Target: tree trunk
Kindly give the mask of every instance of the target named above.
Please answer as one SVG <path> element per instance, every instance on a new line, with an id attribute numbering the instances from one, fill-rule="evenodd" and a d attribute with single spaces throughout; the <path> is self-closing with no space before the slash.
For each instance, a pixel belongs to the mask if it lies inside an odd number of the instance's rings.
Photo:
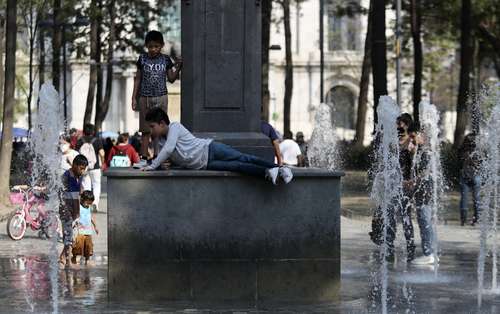
<path id="1" fill-rule="evenodd" d="M 489 30 L 483 25 L 479 25 L 479 33 L 491 47 L 493 52 L 496 54 L 496 57 L 500 58 L 500 38 L 496 36 Z M 496 63 L 496 58 L 493 58 Z"/>
<path id="2" fill-rule="evenodd" d="M 461 38 L 460 61 L 460 75 L 459 90 L 456 107 L 457 115 L 456 125 L 454 135 L 454 147 L 456 148 L 460 147 L 463 141 L 467 124 L 467 101 L 470 83 L 470 77 L 471 65 L 473 54 L 473 48 L 471 44 L 471 0 L 462 0 L 461 19 Z"/>
<path id="3" fill-rule="evenodd" d="M 5 79 L 5 87 L 3 113 L 3 123 L 0 152 L 0 176 L 3 180 L 0 180 L 0 204 L 3 204 L 0 208 L 0 217 L 4 216 L 9 213 L 10 174 L 12 151 L 12 131 L 14 119 L 14 110 L 15 100 L 14 96 L 15 88 L 15 62 L 17 25 L 16 24 L 16 0 L 8 0 L 6 11 L 7 16 L 6 35 Z"/>
<path id="4" fill-rule="evenodd" d="M 61 60 L 62 34 L 60 22 L 61 8 L 61 0 L 54 0 L 53 5 L 53 25 L 52 48 L 52 78 L 54 87 L 58 91 L 60 90 L 61 74 Z"/>
<path id="5" fill-rule="evenodd" d="M 423 58 L 421 36 L 421 0 L 411 0 L 410 7 L 411 5 L 411 28 L 414 50 L 414 71 L 413 94 L 413 111 L 414 121 L 418 123 L 419 119 L 419 105 L 421 101 L 422 93 Z"/>
<path id="6" fill-rule="evenodd" d="M 481 73 L 480 69 L 481 69 L 482 58 L 483 56 L 481 52 L 485 47 L 481 47 L 480 41 L 473 37 L 472 42 L 472 47 L 473 55 L 471 63 L 471 77 L 472 79 L 469 86 L 469 91 L 472 95 L 476 94 L 480 91 L 481 87 L 481 78 L 480 80 Z M 469 114 L 470 128 L 471 132 L 479 133 L 480 129 L 480 122 L 483 114 L 481 106 L 478 102 L 472 102 L 470 107 L 467 110 Z"/>
<path id="7" fill-rule="evenodd" d="M 113 55 L 115 40 L 115 1 L 111 0 L 108 5 L 109 21 L 109 31 L 108 50 L 107 61 L 106 84 L 105 95 L 103 101 L 99 107 L 96 106 L 96 113 L 95 124 L 96 132 L 101 131 L 103 122 L 107 114 L 109 107 L 111 99 L 112 88 L 113 80 Z"/>
<path id="8" fill-rule="evenodd" d="M 270 37 L 270 33 L 272 10 L 272 0 L 262 0 L 262 47 L 261 45 L 262 52 L 262 99 L 261 118 L 266 121 L 269 121 L 269 103 L 270 99 L 269 82 L 269 59 Z"/>
<path id="9" fill-rule="evenodd" d="M 98 25 L 97 30 L 96 54 L 97 73 L 96 96 L 95 106 L 96 110 L 95 109 L 96 117 L 99 110 L 100 110 L 103 97 L 103 83 L 104 85 L 103 77 L 103 73 L 101 61 L 102 61 L 102 44 L 101 39 L 102 29 L 99 23 Z M 103 10 L 102 0 L 97 0 L 97 10 L 100 23 L 104 17 Z"/>
<path id="10" fill-rule="evenodd" d="M 498 80 L 499 78 L 500 80 L 500 62 L 499 58 L 493 58 L 494 65 L 496 72 Z"/>
<path id="11" fill-rule="evenodd" d="M 285 40 L 285 53 L 286 57 L 285 74 L 285 84 L 284 107 L 284 126 L 283 130 L 285 134 L 291 131 L 290 128 L 290 122 L 291 104 L 293 89 L 293 65 L 291 45 L 291 37 L 290 14 L 290 0 L 284 0 L 283 3 L 284 18 Z"/>
<path id="12" fill-rule="evenodd" d="M 0 17 L 0 58 L 4 55 L 5 49 L 5 21 L 4 16 Z M 4 63 L 0 61 L 0 101 L 3 102 L 4 100 L 4 90 L 5 78 Z"/>
<path id="13" fill-rule="evenodd" d="M 36 37 L 36 24 L 34 20 L 33 3 L 34 2 L 30 1 L 29 6 L 29 26 L 28 24 L 29 32 L 29 89 L 27 98 L 28 118 L 28 129 L 31 130 L 32 126 L 32 109 L 31 105 L 33 92 L 34 88 L 33 65 L 34 59 L 34 49 Z"/>
<path id="14" fill-rule="evenodd" d="M 45 41 L 43 29 L 39 29 L 39 51 L 40 55 L 39 56 L 39 90 L 43 84 L 45 80 Z M 37 109 L 38 107 L 38 100 L 37 102 Z"/>
<path id="15" fill-rule="evenodd" d="M 98 73 L 98 66 L 96 63 L 98 59 L 97 53 L 99 20 L 97 14 L 97 5 L 96 0 L 92 0 L 90 7 L 90 17 L 91 21 L 90 26 L 90 58 L 91 60 L 89 78 L 89 86 L 86 103 L 83 125 L 91 123 L 92 119 L 92 114 L 96 89 Z"/>
<path id="16" fill-rule="evenodd" d="M 361 78 L 359 86 L 360 93 L 359 91 L 357 114 L 356 131 L 354 142 L 354 145 L 359 147 L 363 146 L 365 132 L 366 122 L 366 117 L 368 97 L 369 84 L 370 80 L 371 64 L 372 27 L 373 11 L 373 0 L 371 0 L 369 9 L 367 31 L 365 40 L 364 53 L 362 68 Z"/>
<path id="17" fill-rule="evenodd" d="M 374 123 L 378 123 L 377 109 L 380 96 L 387 95 L 387 70 L 386 47 L 386 37 L 385 33 L 386 29 L 385 22 L 385 0 L 373 0 L 373 15 L 372 24 L 373 30 L 371 58 L 373 62 L 372 63 L 374 106 Z"/>

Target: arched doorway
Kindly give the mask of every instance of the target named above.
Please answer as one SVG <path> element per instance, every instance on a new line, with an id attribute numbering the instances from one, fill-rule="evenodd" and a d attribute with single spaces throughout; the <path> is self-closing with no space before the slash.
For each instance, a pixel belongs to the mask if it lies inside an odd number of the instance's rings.
<path id="1" fill-rule="evenodd" d="M 355 94 L 348 88 L 344 86 L 335 86 L 329 90 L 326 96 L 326 103 L 332 106 L 332 121 L 334 121 L 335 127 L 338 127 L 346 129 L 355 129 Z"/>

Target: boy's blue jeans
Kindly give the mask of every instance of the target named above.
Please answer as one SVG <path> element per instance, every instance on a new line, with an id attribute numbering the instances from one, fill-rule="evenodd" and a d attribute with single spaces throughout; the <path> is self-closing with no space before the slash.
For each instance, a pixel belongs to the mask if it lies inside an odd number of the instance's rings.
<path id="1" fill-rule="evenodd" d="M 467 179 L 463 177 L 460 178 L 460 187 L 461 197 L 460 204 L 461 220 L 464 221 L 467 219 L 468 205 L 468 195 L 472 187 L 473 195 L 473 203 L 474 215 L 475 219 L 478 219 L 479 210 L 480 192 L 481 181 L 479 176 L 475 176 L 471 179 Z"/>
<path id="2" fill-rule="evenodd" d="M 207 166 L 207 170 L 233 171 L 254 176 L 265 176 L 266 169 L 277 167 L 277 165 L 252 155 L 242 153 L 235 149 L 225 144 L 213 141 L 209 146 L 209 154 Z"/>
<path id="3" fill-rule="evenodd" d="M 433 245 L 434 237 L 432 225 L 432 211 L 431 206 L 427 205 L 423 205 L 417 209 L 417 219 L 419 226 L 421 238 L 422 249 L 425 256 L 430 256 L 433 252 Z"/>

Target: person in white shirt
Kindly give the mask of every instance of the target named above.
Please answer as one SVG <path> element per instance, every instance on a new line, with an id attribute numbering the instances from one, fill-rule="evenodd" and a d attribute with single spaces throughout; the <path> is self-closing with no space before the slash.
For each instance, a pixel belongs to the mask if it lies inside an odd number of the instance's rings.
<path id="1" fill-rule="evenodd" d="M 279 144 L 279 148 L 282 154 L 283 164 L 293 166 L 298 166 L 302 164 L 302 160 L 303 156 L 299 146 L 293 139 L 293 134 L 290 132 L 286 132 L 285 139 Z"/>
<path id="2" fill-rule="evenodd" d="M 201 169 L 227 171 L 232 171 L 255 176 L 265 177 L 277 184 L 278 175 L 285 183 L 289 183 L 292 179 L 293 175 L 290 169 L 286 167 L 282 167 L 252 155 L 242 153 L 235 149 L 225 144 L 209 139 L 197 138 L 186 129 L 181 123 L 175 122 L 170 123 L 168 115 L 160 108 L 152 108 L 147 113 L 145 119 L 148 123 L 151 130 L 152 135 L 159 138 L 159 146 L 160 150 L 158 156 L 152 161 L 151 165 L 142 168 L 143 171 L 149 171 L 157 169 L 169 159 L 172 164 L 179 167 L 189 169 Z"/>
<path id="3" fill-rule="evenodd" d="M 59 144 L 60 149 L 62 153 L 61 166 L 63 172 L 70 169 L 72 167 L 73 159 L 80 153 L 75 150 L 71 149 L 70 144 L 70 139 L 65 137 L 61 136 Z"/>

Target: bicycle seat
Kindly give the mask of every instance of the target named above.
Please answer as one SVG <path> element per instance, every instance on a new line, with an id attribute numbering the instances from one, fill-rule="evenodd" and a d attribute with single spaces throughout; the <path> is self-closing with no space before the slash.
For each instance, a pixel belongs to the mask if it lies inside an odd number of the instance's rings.
<path id="1" fill-rule="evenodd" d="M 29 189 L 28 185 L 15 185 L 12 187 L 12 191 L 13 190 L 23 191 Z"/>

